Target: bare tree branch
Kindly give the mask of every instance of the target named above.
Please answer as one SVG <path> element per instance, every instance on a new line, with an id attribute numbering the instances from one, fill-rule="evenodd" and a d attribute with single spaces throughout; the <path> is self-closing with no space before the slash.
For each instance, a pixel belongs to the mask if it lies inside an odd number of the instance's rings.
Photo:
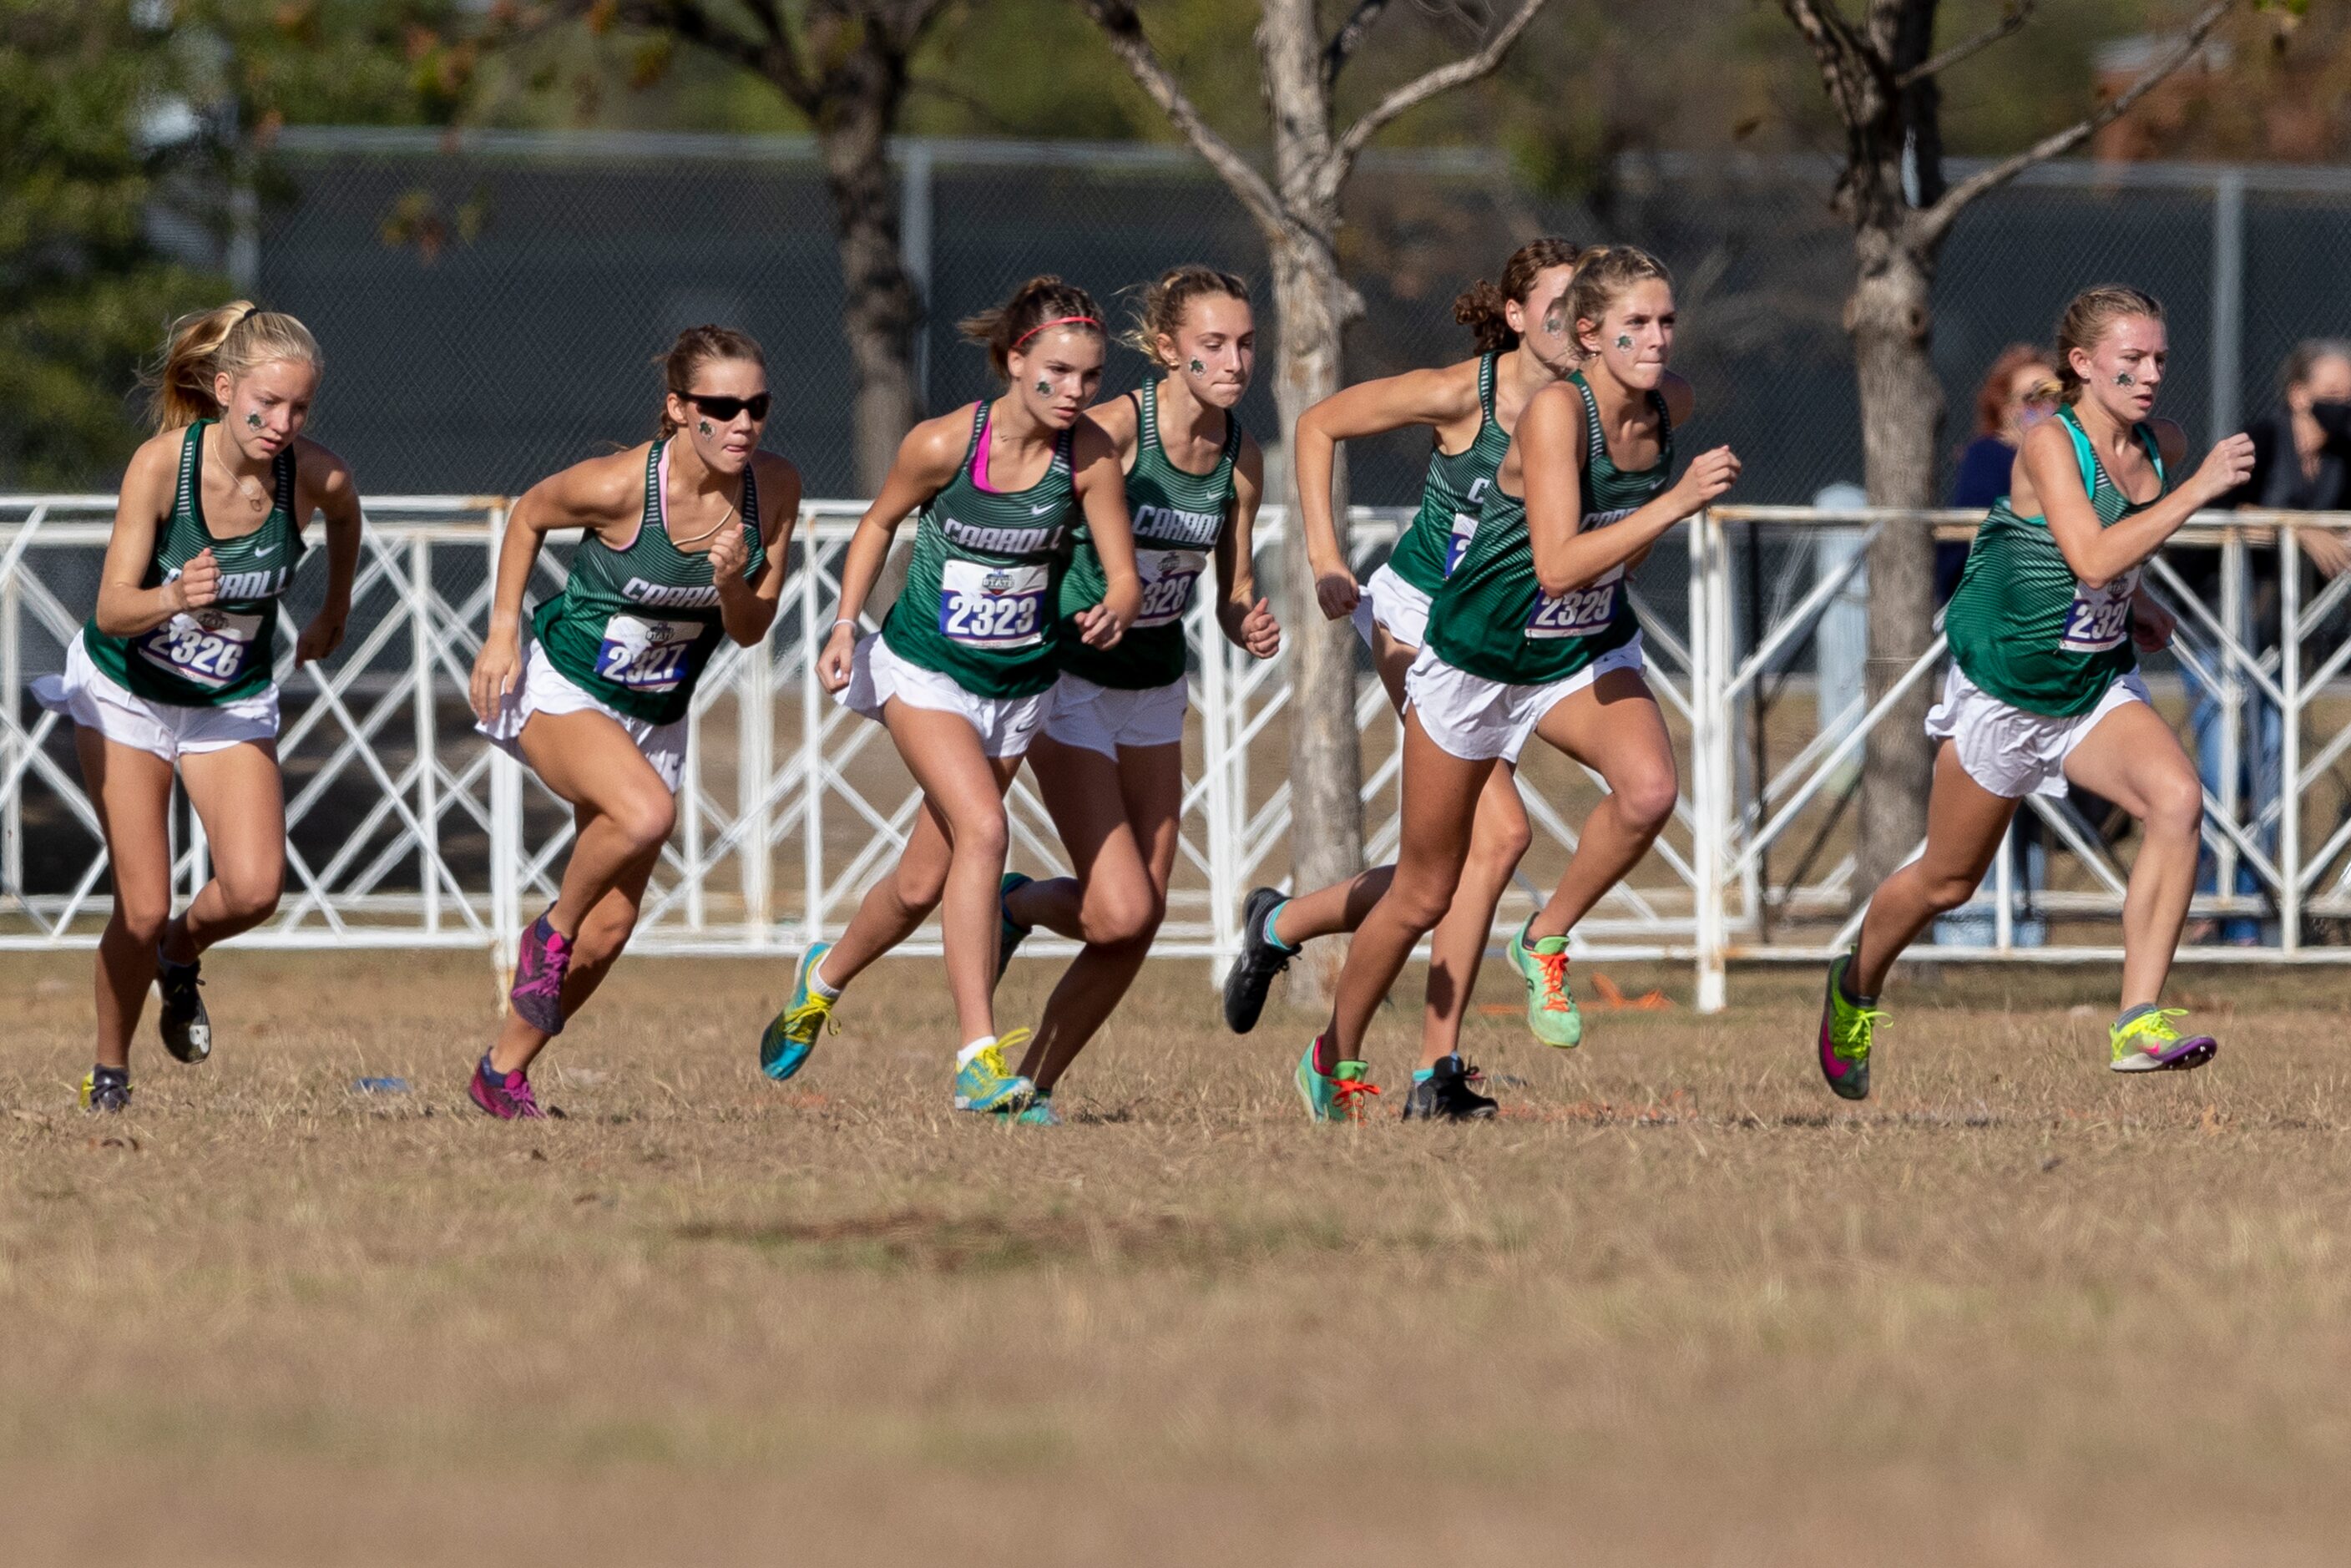
<path id="1" fill-rule="evenodd" d="M 1874 76 L 1873 55 L 1833 0 L 1782 0 L 1782 8 L 1811 47 L 1823 77 L 1824 87 L 1847 131 L 1874 120 L 1876 111 L 1865 97 Z"/>
<path id="2" fill-rule="evenodd" d="M 1359 0 L 1351 15 L 1325 47 L 1322 57 L 1322 79 L 1326 92 L 1335 84 L 1343 69 L 1389 4 L 1391 0 Z"/>
<path id="3" fill-rule="evenodd" d="M 2127 89 L 2089 116 L 2023 151 L 1953 185 L 1935 204 L 1917 214 L 1913 223 L 1914 243 L 1930 247 L 1940 243 L 1966 205 L 2034 165 L 2064 154 L 2127 111 L 2139 99 L 2197 56 L 2212 29 L 2236 6 L 2238 0 L 2211 0 L 2177 43 Z"/>
<path id="4" fill-rule="evenodd" d="M 2039 0 L 2011 0 L 2001 21 L 1980 34 L 1907 69 L 1895 78 L 1894 87 L 1898 89 L 1934 76 L 2023 29 L 2036 9 Z"/>
<path id="5" fill-rule="evenodd" d="M 632 27 L 664 31 L 774 83 L 803 113 L 815 116 L 817 94 L 806 77 L 788 33 L 784 31 L 772 5 L 756 1 L 751 6 L 769 33 L 765 42 L 716 21 L 700 0 L 622 0 L 614 13 L 618 20 Z M 584 12 L 589 7 L 575 5 L 574 10 Z"/>
<path id="6" fill-rule="evenodd" d="M 1113 49 L 1140 86 L 1232 191 L 1270 240 L 1289 235 L 1296 230 L 1271 185 L 1234 147 L 1210 128 L 1150 46 L 1130 0 L 1084 0 L 1087 14 L 1102 28 Z"/>
<path id="7" fill-rule="evenodd" d="M 1449 89 L 1480 79 L 1495 71 L 1545 4 L 1547 0 L 1524 0 L 1500 29 L 1476 53 L 1427 72 L 1393 91 L 1356 120 L 1338 140 L 1317 183 L 1333 194 L 1344 182 L 1357 156 L 1377 132 L 1408 110 Z"/>

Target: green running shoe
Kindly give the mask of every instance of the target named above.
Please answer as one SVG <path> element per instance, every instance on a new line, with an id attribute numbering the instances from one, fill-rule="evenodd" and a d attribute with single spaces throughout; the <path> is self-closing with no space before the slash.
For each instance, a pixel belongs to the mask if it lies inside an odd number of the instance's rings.
<path id="1" fill-rule="evenodd" d="M 1016 872 L 1006 872 L 1000 879 L 999 898 L 1000 937 L 998 980 L 1001 980 L 1019 947 L 1034 928 L 1016 924 L 1005 911 L 1003 901 L 1017 889 L 1030 883 L 1034 879 Z"/>
<path id="2" fill-rule="evenodd" d="M 825 997 L 810 987 L 810 977 L 831 944 L 818 941 L 805 951 L 797 967 L 793 991 L 787 1006 L 765 1027 L 759 1043 L 760 1070 L 772 1080 L 781 1082 L 794 1075 L 804 1064 L 820 1033 L 828 1027 L 838 1034 L 839 1024 L 831 1016 L 836 1000 Z"/>
<path id="3" fill-rule="evenodd" d="M 958 1067 L 955 1077 L 954 1103 L 957 1110 L 975 1112 L 1013 1111 L 1025 1104 L 1034 1092 L 1030 1080 L 1012 1072 L 1006 1064 L 1004 1048 L 1024 1044 L 1033 1032 L 1026 1027 L 1005 1032 Z"/>
<path id="4" fill-rule="evenodd" d="M 1869 1061 L 1875 1027 L 1889 1016 L 1881 1010 L 1846 1000 L 1840 980 L 1855 956 L 1852 949 L 1833 961 L 1829 973 L 1826 999 L 1818 1037 L 1818 1063 L 1828 1086 L 1839 1096 L 1855 1102 L 1866 1098 L 1869 1087 Z"/>
<path id="5" fill-rule="evenodd" d="M 2185 1009 L 2151 1008 L 2118 1026 L 2110 1026 L 2111 1071 L 2121 1072 L 2191 1070 L 2202 1066 L 2217 1054 L 2217 1041 L 2210 1036 L 2182 1037 L 2168 1020 L 2186 1016 Z"/>
<path id="6" fill-rule="evenodd" d="M 1064 1121 L 1051 1104 L 1051 1091 L 1038 1091 L 1033 1092 L 1027 1104 L 1008 1118 L 1010 1124 L 1042 1126 L 1061 1126 Z"/>
<path id="7" fill-rule="evenodd" d="M 1528 988 L 1528 1024 L 1534 1037 L 1542 1043 L 1560 1049 L 1575 1048 L 1580 1042 L 1583 1023 L 1568 983 L 1568 939 L 1564 936 L 1541 938 L 1531 946 L 1524 940 L 1532 917 L 1512 936 L 1508 949 L 1510 959 L 1523 977 Z"/>
<path id="8" fill-rule="evenodd" d="M 1312 1121 L 1361 1123 L 1364 1118 L 1364 1099 L 1380 1093 L 1379 1088 L 1366 1080 L 1367 1064 L 1358 1061 L 1340 1061 L 1332 1074 L 1324 1075 L 1314 1067 L 1318 1041 L 1311 1043 L 1299 1061 L 1294 1077 L 1295 1085 Z"/>

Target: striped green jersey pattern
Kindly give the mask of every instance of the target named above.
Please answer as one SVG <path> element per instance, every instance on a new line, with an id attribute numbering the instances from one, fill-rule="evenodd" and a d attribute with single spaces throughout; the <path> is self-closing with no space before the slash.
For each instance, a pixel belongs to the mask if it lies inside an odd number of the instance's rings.
<path id="1" fill-rule="evenodd" d="M 573 557 L 564 591 L 540 606 L 533 620 L 534 634 L 556 669 L 575 685 L 617 713 L 659 726 L 685 717 L 696 680 L 724 634 L 717 589 L 706 553 L 684 552 L 672 542 L 666 525 L 664 483 L 665 441 L 655 441 L 648 452 L 643 511 L 636 533 L 626 548 L 614 549 L 591 531 Z M 754 466 L 746 466 L 739 513 L 747 555 L 742 576 L 753 580 L 766 567 Z"/>
<path id="2" fill-rule="evenodd" d="M 1435 597 L 1429 619 L 1428 643 L 1448 665 L 1482 678 L 1512 685 L 1546 685 L 1573 675 L 1600 655 L 1628 643 L 1638 626 L 1625 597 L 1621 565 L 1593 582 L 1555 598 L 1543 593 L 1536 576 L 1523 497 L 1508 496 L 1496 485 L 1489 486 L 1468 551 Z M 1671 421 L 1661 394 L 1649 393 L 1659 428 L 1660 455 L 1653 467 L 1638 472 L 1623 472 L 1610 460 L 1594 396 L 1580 372 L 1569 379 L 1583 399 L 1587 418 L 1582 477 L 1583 530 L 1608 527 L 1656 497 L 1668 486 L 1674 457 Z"/>
<path id="3" fill-rule="evenodd" d="M 1959 587 L 1948 605 L 1945 623 L 1952 655 L 1970 681 L 1993 696 L 2023 710 L 2051 716 L 2075 716 L 2094 710 L 2112 683 L 2137 667 L 2129 624 L 2129 603 L 2141 578 L 2138 567 L 2098 590 L 2077 581 L 2043 517 L 2022 517 L 2004 497 L 1993 506 L 1970 547 Z M 2103 527 L 2112 525 L 2156 503 L 2134 504 L 2111 480 L 2070 406 L 2060 414 L 2073 441 L 2085 489 Z M 2134 431 L 2147 450 L 2160 482 L 2157 500 L 2171 486 L 2151 427 L 2140 423 Z"/>
<path id="4" fill-rule="evenodd" d="M 1480 357 L 1477 383 L 1482 422 L 1469 447 L 1451 455 L 1438 449 L 1432 453 L 1419 508 L 1392 551 L 1388 564 L 1399 578 L 1431 597 L 1462 559 L 1478 520 L 1482 503 L 1507 453 L 1510 440 L 1495 416 L 1495 390 L 1499 355 L 1489 351 Z"/>
<path id="5" fill-rule="evenodd" d="M 1105 687 L 1135 690 L 1161 687 L 1185 678 L 1186 648 L 1184 618 L 1232 512 L 1235 491 L 1233 472 L 1242 434 L 1228 413 L 1227 436 L 1216 465 L 1206 476 L 1188 473 L 1172 463 L 1160 441 L 1155 382 L 1146 382 L 1140 390 L 1136 457 L 1124 483 L 1143 593 L 1143 609 L 1116 647 L 1103 651 L 1084 645 L 1071 617 L 1101 602 L 1107 587 L 1104 570 L 1081 521 L 1075 527 L 1071 566 L 1061 585 L 1062 670 Z"/>
<path id="6" fill-rule="evenodd" d="M 989 404 L 983 401 L 972 409 L 972 447 L 952 480 L 935 496 L 921 516 L 905 582 L 881 631 L 889 649 L 910 663 L 949 677 L 975 695 L 990 698 L 1029 697 L 1050 687 L 1061 671 L 1060 584 L 1070 559 L 1071 529 L 1077 510 L 1071 461 L 1071 432 L 1061 433 L 1046 474 L 1025 491 L 983 490 L 972 475 L 987 437 Z"/>
<path id="7" fill-rule="evenodd" d="M 161 625 L 135 637 L 115 638 L 99 632 L 94 614 L 84 629 L 85 646 L 93 663 L 110 678 L 142 699 L 181 706 L 217 706 L 266 692 L 273 682 L 278 599 L 290 580 L 304 547 L 295 511 L 297 461 L 291 445 L 273 461 L 274 504 L 258 529 L 230 540 L 214 537 L 203 516 L 201 478 L 203 432 L 215 421 L 201 420 L 186 427 L 172 504 L 160 531 L 141 586 L 151 590 L 173 580 L 194 557 L 210 548 L 221 573 L 218 600 L 209 606 L 179 613 Z"/>

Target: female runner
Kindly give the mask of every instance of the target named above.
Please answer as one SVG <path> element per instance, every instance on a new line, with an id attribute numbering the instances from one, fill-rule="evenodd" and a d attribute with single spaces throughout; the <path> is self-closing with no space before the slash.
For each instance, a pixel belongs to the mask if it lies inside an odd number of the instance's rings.
<path id="1" fill-rule="evenodd" d="M 1521 410 L 1535 392 L 1570 372 L 1577 362 L 1574 339 L 1561 304 L 1576 265 L 1577 247 L 1564 239 L 1542 237 L 1510 256 L 1499 287 L 1482 280 L 1457 300 L 1454 316 L 1475 332 L 1480 353 L 1441 370 L 1421 371 L 1353 386 L 1310 409 L 1300 418 L 1295 445 L 1301 511 L 1321 607 L 1327 617 L 1350 616 L 1373 653 L 1375 667 L 1399 711 L 1404 706 L 1405 673 L 1425 642 L 1429 601 L 1459 559 Z M 1524 810 L 1509 779 L 1497 774 L 1482 804 L 1457 909 L 1436 931 L 1423 1030 L 1422 1079 L 1457 1052 L 1461 1024 L 1489 936 L 1494 911 L 1531 838 Z M 1336 444 L 1417 424 L 1431 427 L 1433 449 L 1419 509 L 1384 566 L 1359 590 L 1340 541 L 1331 501 Z M 1271 887 L 1253 890 L 1244 907 L 1242 951 L 1227 977 L 1225 1005 L 1228 1026 L 1244 1034 L 1254 1027 L 1273 977 L 1311 937 L 1353 930 L 1384 890 L 1391 868 L 1382 866 L 1342 883 L 1287 900 Z M 1538 1035 L 1562 1046 L 1574 1044 L 1573 1014 L 1538 1016 Z"/>
<path id="2" fill-rule="evenodd" d="M 1339 981 L 1333 1019 L 1299 1061 L 1295 1083 L 1315 1120 L 1359 1119 L 1369 1085 L 1360 1049 L 1368 1022 L 1416 944 L 1453 906 L 1482 796 L 1495 773 L 1508 774 L 1531 734 L 1601 774 L 1609 792 L 1590 814 L 1553 895 L 1512 939 L 1510 950 L 1545 1007 L 1563 989 L 1568 930 L 1640 860 L 1669 816 L 1677 795 L 1676 768 L 1663 720 L 1643 679 L 1640 636 L 1621 583 L 1664 531 L 1725 492 L 1740 468 L 1728 446 L 1704 453 L 1669 489 L 1673 425 L 1689 418 L 1694 401 L 1686 384 L 1667 375 L 1676 318 L 1669 277 L 1661 263 L 1629 246 L 1583 252 L 1564 303 L 1585 368 L 1529 398 L 1466 549 L 1431 606 L 1427 642 L 1407 675 L 1401 848 L 1390 886 L 1359 927 Z M 1430 1115 L 1490 1114 L 1491 1102 L 1461 1084 L 1458 1055 L 1429 1081 Z"/>
<path id="3" fill-rule="evenodd" d="M 1065 624 L 1061 672 L 1043 731 L 1028 754 L 1045 802 L 1071 855 L 1075 876 L 1040 881 L 1008 873 L 1003 902 L 1006 953 L 1038 925 L 1086 944 L 1052 994 L 1020 1070 L 1035 1092 L 1019 1122 L 1056 1124 L 1050 1096 L 1055 1083 L 1133 983 L 1164 915 L 1184 796 L 1181 744 L 1186 706 L 1185 619 L 1196 583 L 1213 555 L 1218 585 L 1217 621 L 1227 639 L 1260 659 L 1279 652 L 1280 629 L 1254 585 L 1249 539 L 1263 486 L 1262 454 L 1232 416 L 1254 371 L 1254 322 L 1243 281 L 1202 266 L 1174 267 L 1146 289 L 1132 342 L 1165 377 L 1088 412 L 1119 453 L 1143 591 L 1143 612 L 1114 650 L 1086 647 L 1074 622 L 1103 596 L 1102 560 L 1082 530 L 1060 596 Z"/>
<path id="4" fill-rule="evenodd" d="M 122 1112 L 130 1103 L 129 1046 L 152 981 L 160 988 L 159 1033 L 174 1059 L 201 1063 L 213 1049 L 211 1024 L 198 991 L 202 951 L 266 919 L 278 904 L 285 861 L 284 799 L 275 742 L 280 719 L 275 652 L 278 604 L 305 547 L 304 526 L 314 510 L 327 517 L 328 575 L 324 605 L 297 638 L 295 665 L 327 657 L 342 643 L 360 543 L 361 507 L 349 470 L 332 453 L 303 435 L 324 364 L 315 340 L 297 319 L 239 301 L 175 321 L 152 390 L 156 434 L 134 453 L 124 477 L 93 615 L 68 649 L 64 674 L 34 682 L 37 701 L 72 718 L 81 769 L 104 836 L 113 883 L 113 909 L 97 950 L 97 1061 L 81 1084 L 80 1103 L 90 1111 Z M 169 810 L 174 767 L 204 831 L 213 874 L 185 910 L 172 917 Z"/>
<path id="5" fill-rule="evenodd" d="M 790 999 L 762 1033 L 760 1064 L 770 1079 L 788 1079 L 803 1064 L 841 991 L 867 967 L 907 938 L 942 901 L 946 971 L 961 1032 L 953 1096 L 958 1110 L 1020 1110 L 1031 1086 L 1007 1065 L 1002 1051 L 1027 1039 L 1028 1030 L 996 1033 L 991 996 L 999 967 L 1001 878 L 1009 841 L 1003 797 L 1050 704 L 1066 636 L 1099 651 L 1115 646 L 1143 603 L 1115 446 L 1083 413 L 1100 381 L 1106 346 L 1100 311 L 1088 294 L 1049 276 L 1029 279 L 1003 305 L 961 324 L 1008 384 L 1002 395 L 919 423 L 907 436 L 879 495 L 862 518 L 844 558 L 840 598 L 819 675 L 847 707 L 883 723 L 925 799 L 895 872 L 871 888 L 837 944 L 813 943 L 799 958 Z M 879 633 L 859 639 L 856 624 L 901 522 L 922 509 L 908 576 Z M 1082 521 L 1103 570 L 1101 601 L 1065 622 L 1055 613 L 1077 524 Z"/>
<path id="6" fill-rule="evenodd" d="M 509 1013 L 468 1087 L 476 1106 L 502 1120 L 541 1116 L 527 1075 L 531 1062 L 600 985 L 632 935 L 648 880 L 674 823 L 694 686 L 723 636 L 747 648 L 760 643 L 775 617 L 801 492 L 799 472 L 786 460 L 757 450 L 771 402 L 761 348 L 746 334 L 708 324 L 684 331 L 663 359 L 665 393 L 654 440 L 580 464 L 537 484 L 513 507 L 500 550 L 489 632 L 472 672 L 470 699 L 485 732 L 523 759 L 575 812 L 576 836 L 556 901 L 521 937 Z M 537 610 L 528 655 L 520 647 L 522 604 L 534 564 L 548 534 L 567 528 L 585 530 L 563 591 Z"/>
<path id="7" fill-rule="evenodd" d="M 1816 1051 L 1828 1087 L 1849 1101 L 1866 1097 L 1877 997 L 1893 962 L 1931 918 L 1972 896 L 2023 795 L 2064 793 L 2069 781 L 2122 805 L 2143 824 L 2126 900 L 2122 1010 L 2109 1030 L 2110 1066 L 2117 1071 L 2197 1068 L 2218 1051 L 2210 1036 L 2182 1037 L 2158 1004 L 2193 891 L 2203 801 L 2197 769 L 2149 702 L 2133 647 L 2153 651 L 2168 643 L 2174 621 L 2141 588 L 2141 567 L 2186 520 L 2246 479 L 2254 444 L 2243 433 L 2223 439 L 2183 484 L 2171 478 L 2188 451 L 2183 433 L 2172 422 L 2147 420 L 2166 371 L 2167 336 L 2161 306 L 2137 288 L 2104 285 L 2075 297 L 2057 327 L 2062 409 L 2024 434 L 2007 498 L 1993 507 L 1974 541 L 1946 618 L 1953 664 L 1926 728 L 1938 741 L 1924 852 L 1876 891 L 1854 948 L 1831 965 Z"/>

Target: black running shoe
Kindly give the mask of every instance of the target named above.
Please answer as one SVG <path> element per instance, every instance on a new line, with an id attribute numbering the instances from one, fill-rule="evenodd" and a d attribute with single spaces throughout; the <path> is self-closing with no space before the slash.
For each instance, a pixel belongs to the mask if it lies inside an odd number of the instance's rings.
<path id="1" fill-rule="evenodd" d="M 131 1099 L 131 1090 L 127 1070 L 95 1067 L 85 1078 L 80 1087 L 79 1102 L 85 1112 L 119 1113 L 128 1110 Z"/>
<path id="2" fill-rule="evenodd" d="M 1280 946 L 1268 930 L 1271 914 L 1284 900 L 1284 895 L 1270 886 L 1254 889 L 1245 900 L 1241 951 L 1226 977 L 1223 997 L 1224 1014 L 1229 1030 L 1238 1034 L 1249 1033 L 1259 1020 L 1274 977 L 1285 971 L 1298 950 Z"/>
<path id="3" fill-rule="evenodd" d="M 1476 1086 L 1483 1077 L 1477 1068 L 1466 1065 L 1457 1051 L 1435 1062 L 1430 1077 L 1415 1082 L 1404 1107 L 1404 1119 L 1463 1121 L 1490 1119 L 1498 1115 L 1498 1101 L 1479 1092 Z"/>
<path id="4" fill-rule="evenodd" d="M 164 959 L 159 952 L 157 959 L 157 981 L 161 998 L 158 1023 L 162 1043 L 172 1057 L 186 1064 L 204 1062 L 212 1051 L 212 1037 L 207 1012 L 199 994 L 201 960 L 181 965 Z"/>

